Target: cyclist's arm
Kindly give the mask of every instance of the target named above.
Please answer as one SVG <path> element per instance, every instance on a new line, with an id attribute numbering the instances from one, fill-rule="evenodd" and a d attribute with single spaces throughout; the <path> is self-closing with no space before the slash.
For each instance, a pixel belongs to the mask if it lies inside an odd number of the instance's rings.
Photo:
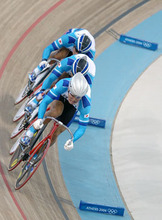
<path id="1" fill-rule="evenodd" d="M 75 131 L 74 136 L 73 142 L 77 141 L 80 137 L 82 137 L 85 132 L 86 128 L 86 125 L 79 125 L 78 129 Z"/>
<path id="2" fill-rule="evenodd" d="M 73 46 L 74 46 L 75 40 L 75 38 L 71 32 L 70 34 L 68 33 L 61 36 L 61 37 L 45 48 L 42 55 L 42 60 L 47 60 L 49 57 L 51 53 L 52 52 L 58 50 L 63 47 L 67 48 Z"/>
<path id="3" fill-rule="evenodd" d="M 55 86 L 55 87 L 52 88 L 43 99 L 39 107 L 38 114 L 38 119 L 43 119 L 44 116 L 48 105 L 53 101 L 59 99 L 60 95 L 65 92 L 68 88 L 68 83 L 69 83 L 68 79 L 63 79 L 59 81 Z"/>
<path id="4" fill-rule="evenodd" d="M 46 60 L 46 62 L 49 57 L 51 53 L 52 52 L 56 50 L 54 49 L 52 44 L 51 44 L 45 48 L 42 55 L 42 60 Z"/>
<path id="5" fill-rule="evenodd" d="M 61 36 L 61 37 L 52 43 L 53 47 L 53 48 L 57 48 L 57 50 L 63 47 L 67 48 L 70 47 L 74 46 L 76 39 L 75 35 L 72 33 L 68 33 Z"/>
<path id="6" fill-rule="evenodd" d="M 90 106 L 86 107 L 83 111 L 80 111 L 79 121 L 79 125 L 77 130 L 75 131 L 74 136 L 73 142 L 77 141 L 80 137 L 82 137 L 86 130 L 87 125 L 89 121 L 89 118 Z"/>
<path id="7" fill-rule="evenodd" d="M 72 67 L 67 65 L 68 63 L 68 58 L 63 59 L 61 62 L 60 61 L 56 67 L 51 73 L 45 80 L 43 83 L 42 87 L 42 91 L 43 90 L 49 89 L 54 81 L 60 77 L 63 73 L 64 72 L 66 72 L 70 70 L 71 68 Z"/>
<path id="8" fill-rule="evenodd" d="M 63 72 L 62 75 L 55 80 L 50 87 L 50 89 L 52 89 L 58 81 L 65 78 L 69 78 L 69 74 L 67 72 Z"/>
<path id="9" fill-rule="evenodd" d="M 49 57 L 51 53 L 52 52 L 58 50 L 63 47 L 68 47 L 69 45 L 69 39 L 68 34 L 65 34 L 58 39 L 45 48 L 42 55 L 42 60 L 47 60 Z"/>

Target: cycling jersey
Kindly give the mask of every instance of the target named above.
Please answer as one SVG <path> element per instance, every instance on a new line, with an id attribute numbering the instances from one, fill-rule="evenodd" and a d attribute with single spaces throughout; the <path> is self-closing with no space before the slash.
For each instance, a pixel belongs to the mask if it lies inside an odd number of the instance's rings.
<path id="1" fill-rule="evenodd" d="M 62 96 L 66 99 L 68 100 L 68 89 L 70 78 L 66 78 L 61 80 L 50 90 L 42 101 L 39 107 L 38 115 L 38 119 L 43 119 L 44 115 L 46 111 L 47 107 L 52 101 L 57 100 Z M 81 99 L 78 103 L 73 105 L 80 114 L 79 117 L 79 126 L 77 130 L 75 131 L 74 136 L 74 142 L 81 137 L 84 133 L 86 129 L 86 127 L 89 121 L 89 114 L 91 106 L 91 90 L 89 86 L 89 90 L 87 94 L 81 98 Z M 70 126 L 70 123 L 69 124 Z"/>
<path id="2" fill-rule="evenodd" d="M 88 71 L 85 75 L 84 75 L 87 81 L 91 88 L 95 75 L 96 71 L 96 67 L 94 63 L 88 56 L 81 54 L 76 54 L 78 55 L 73 55 L 64 59 L 60 62 L 58 64 L 54 70 L 51 73 L 45 80 L 43 83 L 42 87 L 42 91 L 43 90 L 49 89 L 52 84 L 57 78 L 61 76 L 63 72 L 65 72 L 69 73 L 69 77 L 71 75 L 70 73 L 72 72 L 73 64 L 76 59 L 81 58 L 85 56 L 87 57 L 87 61 L 89 66 Z"/>
<path id="3" fill-rule="evenodd" d="M 92 42 L 92 43 L 91 47 L 89 51 L 85 53 L 90 59 L 94 60 L 96 50 L 95 49 L 95 42 L 94 37 L 90 34 L 88 30 L 84 29 L 72 28 L 74 29 L 69 29 L 69 31 L 67 32 L 58 39 L 56 40 L 44 49 L 42 56 L 42 60 L 47 60 L 49 57 L 51 53 L 51 52 L 56 51 L 63 47 L 67 48 L 72 51 L 72 48 L 77 45 L 77 40 L 82 34 L 86 34 L 90 39 Z"/>

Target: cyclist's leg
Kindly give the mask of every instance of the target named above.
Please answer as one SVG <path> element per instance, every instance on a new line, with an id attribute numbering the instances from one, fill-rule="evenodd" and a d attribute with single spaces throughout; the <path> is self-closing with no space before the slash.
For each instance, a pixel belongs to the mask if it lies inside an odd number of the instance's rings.
<path id="1" fill-rule="evenodd" d="M 51 90 L 53 88 L 58 81 L 64 78 L 70 78 L 71 77 L 67 72 L 63 72 L 60 77 L 57 78 L 52 84 L 50 88 Z"/>
<path id="2" fill-rule="evenodd" d="M 54 133 L 52 137 L 51 144 L 51 146 L 54 144 L 57 138 L 62 132 L 66 130 L 63 126 L 59 126 Z"/>
<path id="3" fill-rule="evenodd" d="M 50 105 L 50 109 L 45 113 L 45 117 L 49 116 L 52 117 L 56 118 L 60 116 L 62 113 L 64 109 L 64 105 L 61 101 L 57 100 L 54 100 Z M 44 122 L 44 124 L 45 124 L 49 123 L 50 119 L 46 119 Z"/>

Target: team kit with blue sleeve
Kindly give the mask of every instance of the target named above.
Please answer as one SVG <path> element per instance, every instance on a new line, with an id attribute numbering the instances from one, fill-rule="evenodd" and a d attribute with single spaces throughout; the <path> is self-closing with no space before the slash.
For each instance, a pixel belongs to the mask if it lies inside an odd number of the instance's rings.
<path id="1" fill-rule="evenodd" d="M 52 52 L 56 51 L 63 47 L 67 48 L 72 51 L 72 49 L 75 45 L 76 47 L 78 37 L 84 34 L 85 34 L 89 37 L 92 42 L 91 46 L 89 50 L 90 51 L 85 52 L 85 53 L 90 59 L 94 60 L 95 56 L 95 42 L 94 37 L 90 34 L 88 30 L 84 29 L 72 28 L 74 29 L 71 29 L 63 35 L 58 39 L 44 49 L 42 56 L 42 60 L 47 60 Z"/>
<path id="2" fill-rule="evenodd" d="M 91 107 L 91 89 L 92 85 L 95 75 L 96 71 L 96 67 L 94 63 L 95 53 L 95 41 L 93 37 L 88 30 L 84 29 L 73 28 L 71 29 L 44 49 L 42 56 L 42 62 L 38 66 L 33 72 L 33 75 L 37 76 L 40 72 L 40 68 L 44 65 L 48 65 L 44 62 L 46 62 L 50 56 L 52 52 L 58 52 L 62 48 L 66 48 L 72 52 L 77 53 L 75 52 L 79 53 L 65 58 L 60 61 L 55 68 L 51 73 L 46 79 L 43 84 L 41 90 L 41 94 L 45 90 L 49 89 L 55 80 L 57 80 L 64 72 L 68 73 L 70 77 L 74 75 L 78 72 L 82 73 L 87 81 L 88 91 L 78 102 L 77 104 L 71 104 L 68 101 L 68 88 L 71 78 L 66 78 L 59 81 L 56 84 L 43 98 L 38 111 L 38 120 L 41 120 L 43 119 L 48 105 L 55 100 L 61 101 L 64 105 L 64 109 L 62 113 L 58 118 L 58 120 L 62 121 L 65 125 L 69 126 L 73 120 L 77 112 L 79 112 L 79 127 L 75 132 L 73 142 L 80 138 L 84 134 L 87 125 L 89 121 L 89 114 Z M 31 126 L 25 135 L 31 137 L 37 130 L 39 126 L 39 122 L 37 123 L 38 127 Z M 30 103 L 32 108 L 38 106 L 41 99 L 34 99 L 33 103 Z M 70 146 L 71 149 L 70 141 L 65 147 Z M 29 75 L 29 80 L 33 81 Z M 83 64 L 85 61 L 85 66 Z M 64 113 L 65 108 L 66 112 Z"/>
<path id="3" fill-rule="evenodd" d="M 44 49 L 42 56 L 42 60 L 36 68 L 30 73 L 29 74 L 29 79 L 32 84 L 36 79 L 43 69 L 49 65 L 47 61 L 53 51 L 52 57 L 53 56 L 59 60 L 69 56 L 74 53 L 84 54 L 88 56 L 90 59 L 94 60 L 96 51 L 95 48 L 95 40 L 88 30 L 84 29 L 72 28 L 74 29 L 71 29 L 60 37 L 60 38 L 54 41 L 48 46 Z M 60 53 L 60 55 L 56 56 Z"/>
<path id="4" fill-rule="evenodd" d="M 96 67 L 93 61 L 86 55 L 80 54 L 76 54 L 78 55 L 73 55 L 64 59 L 60 62 L 58 64 L 54 70 L 51 73 L 45 80 L 43 83 L 42 87 L 42 91 L 43 90 L 49 89 L 52 84 L 57 78 L 61 76 L 63 72 L 65 72 L 69 74 L 69 76 L 73 75 L 73 63 L 78 59 L 86 56 L 87 61 L 88 65 L 88 72 L 83 76 L 85 77 L 87 81 L 91 88 L 95 75 L 96 71 Z"/>
<path id="5" fill-rule="evenodd" d="M 39 107 L 38 115 L 38 119 L 43 119 L 44 116 L 48 105 L 55 100 L 59 100 L 60 96 L 62 96 L 66 99 L 68 99 L 68 89 L 69 83 L 71 79 L 70 78 L 66 78 L 59 81 L 47 94 L 42 101 Z M 80 101 L 76 104 L 74 106 L 76 110 L 77 113 L 77 111 L 80 113 L 79 118 L 79 126 L 77 130 L 76 130 L 74 134 L 74 138 L 73 142 L 74 142 L 80 138 L 84 133 L 86 129 L 86 127 L 89 121 L 89 115 L 91 107 L 91 90 L 89 86 L 89 90 L 86 95 L 82 97 Z M 70 126 L 71 122 L 72 122 L 74 117 L 69 122 L 66 126 Z"/>

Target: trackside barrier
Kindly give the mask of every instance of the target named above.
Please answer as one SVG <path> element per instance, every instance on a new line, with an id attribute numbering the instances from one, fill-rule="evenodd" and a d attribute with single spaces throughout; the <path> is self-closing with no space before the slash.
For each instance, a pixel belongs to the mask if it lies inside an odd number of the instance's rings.
<path id="1" fill-rule="evenodd" d="M 85 202 L 81 200 L 79 206 L 79 208 L 80 210 L 89 211 L 101 213 L 107 214 L 120 216 L 124 216 L 124 208 L 118 207 L 114 207 L 102 205 L 94 204 Z"/>
<path id="2" fill-rule="evenodd" d="M 96 118 L 90 117 L 89 116 L 89 120 L 88 125 L 90 125 L 98 127 L 105 128 L 106 122 L 106 120 Z M 79 120 L 79 115 L 76 115 L 75 120 L 74 118 L 74 122 L 78 122 Z"/>
<path id="3" fill-rule="evenodd" d="M 125 35 L 120 35 L 119 41 L 123 43 L 137 46 L 147 49 L 155 51 L 156 49 L 157 51 L 158 45 L 157 43 L 153 43 L 148 41 L 142 40 L 135 38 L 130 37 Z"/>
<path id="4" fill-rule="evenodd" d="M 158 48 L 158 44 L 156 43 L 150 42 L 148 41 L 135 38 L 121 34 L 121 35 L 116 32 L 115 30 L 111 29 L 110 30 L 106 31 L 116 39 L 123 43 L 134 46 L 136 46 L 147 49 L 154 51 L 156 51 Z"/>

